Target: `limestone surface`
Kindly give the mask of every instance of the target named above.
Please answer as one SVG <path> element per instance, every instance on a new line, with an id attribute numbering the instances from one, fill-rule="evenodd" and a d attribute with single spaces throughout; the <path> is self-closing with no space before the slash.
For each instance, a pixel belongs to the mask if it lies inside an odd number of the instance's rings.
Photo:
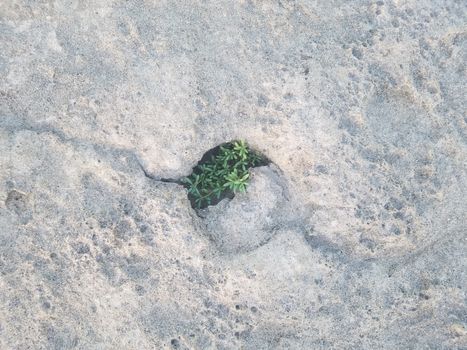
<path id="1" fill-rule="evenodd" d="M 467 349 L 467 121 L 466 112 L 467 4 L 459 0 L 352 0 L 220 0 L 152 1 L 148 0 L 54 1 L 2 0 L 0 8 L 0 349 L 104 349 Z M 268 166 L 252 169 L 248 191 L 201 211 L 192 209 L 185 188 L 175 181 L 189 174 L 205 152 L 227 141 L 242 139 L 272 161 Z"/>

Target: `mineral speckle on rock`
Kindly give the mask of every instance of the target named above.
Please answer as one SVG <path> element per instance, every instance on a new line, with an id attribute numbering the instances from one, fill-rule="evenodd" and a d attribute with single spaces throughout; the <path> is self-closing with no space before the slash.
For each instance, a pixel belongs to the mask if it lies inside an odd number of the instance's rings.
<path id="1" fill-rule="evenodd" d="M 304 1 L 65 1 L 39 2 L 7 0 L 0 2 L 0 349 L 462 349 L 467 348 L 466 289 L 467 140 L 465 59 L 467 44 L 465 2 L 452 0 L 402 1 Z M 243 140 L 270 159 L 271 165 L 253 169 L 248 191 L 200 212 L 192 209 L 184 186 L 162 179 L 178 179 L 189 174 L 205 152 L 229 140 Z"/>

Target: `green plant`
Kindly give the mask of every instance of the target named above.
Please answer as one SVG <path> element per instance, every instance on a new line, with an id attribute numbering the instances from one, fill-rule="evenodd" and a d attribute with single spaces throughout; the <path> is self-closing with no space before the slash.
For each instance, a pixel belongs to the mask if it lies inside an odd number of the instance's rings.
<path id="1" fill-rule="evenodd" d="M 182 180 L 188 190 L 188 194 L 195 207 L 202 208 L 212 204 L 215 201 L 219 201 L 222 197 L 226 197 L 230 194 L 238 192 L 245 192 L 249 178 L 249 168 L 261 165 L 264 161 L 260 155 L 251 150 L 244 141 L 240 140 L 227 143 L 218 147 L 211 151 L 207 161 L 202 162 L 195 167 L 192 174 Z"/>

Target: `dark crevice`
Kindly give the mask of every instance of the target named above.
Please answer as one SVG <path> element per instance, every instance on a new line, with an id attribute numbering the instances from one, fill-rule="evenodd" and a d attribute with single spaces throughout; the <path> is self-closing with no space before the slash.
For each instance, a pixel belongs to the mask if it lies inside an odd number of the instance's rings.
<path id="1" fill-rule="evenodd" d="M 211 149 L 206 152 L 205 153 L 201 159 L 193 169 L 198 165 L 206 163 L 212 156 L 216 156 L 219 154 L 221 147 L 226 147 L 230 145 L 237 140 L 233 140 L 233 141 L 223 143 Z M 248 149 L 253 153 L 260 156 L 262 160 L 257 164 L 251 167 L 256 167 L 265 166 L 271 163 L 271 162 L 267 157 L 248 145 Z"/>
<path id="2" fill-rule="evenodd" d="M 221 192 L 217 195 L 209 195 L 206 200 L 198 201 L 199 197 L 190 190 L 194 187 L 187 180 L 193 180 L 195 176 L 208 177 L 217 180 L 221 183 L 225 180 L 225 176 L 218 177 L 208 174 L 203 170 L 203 166 L 214 167 L 219 170 L 226 170 L 229 174 L 237 167 L 240 173 L 244 174 L 249 173 L 249 168 L 264 166 L 270 164 L 270 160 L 259 152 L 251 148 L 245 144 L 248 154 L 247 158 L 244 161 L 244 168 L 236 166 L 240 159 L 233 159 L 228 161 L 225 167 L 219 167 L 217 159 L 223 156 L 225 150 L 234 150 L 234 144 L 239 141 L 234 140 L 219 145 L 207 151 L 193 169 L 190 175 L 174 181 L 169 179 L 169 182 L 175 182 L 181 184 L 188 189 L 188 197 L 194 209 L 203 209 L 211 205 L 215 205 L 226 198 L 230 199 L 234 198 L 235 194 L 238 190 L 227 187 L 223 188 Z M 203 191 L 208 192 L 215 189 L 215 185 L 211 186 L 197 186 L 203 196 Z"/>
<path id="3" fill-rule="evenodd" d="M 148 172 L 141 163 L 140 161 L 139 163 L 140 167 L 146 177 L 150 179 L 158 182 L 169 183 L 174 183 L 180 185 L 184 185 L 182 181 L 178 179 L 165 178 L 161 178 L 154 175 Z"/>

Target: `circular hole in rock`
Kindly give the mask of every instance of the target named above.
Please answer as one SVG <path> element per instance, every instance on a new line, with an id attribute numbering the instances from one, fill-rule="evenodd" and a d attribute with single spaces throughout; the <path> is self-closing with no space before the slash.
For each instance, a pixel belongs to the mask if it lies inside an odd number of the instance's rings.
<path id="1" fill-rule="evenodd" d="M 256 167 L 268 165 L 271 162 L 263 155 L 249 147 L 247 143 L 241 140 L 234 140 L 217 146 L 206 152 L 194 168 L 190 175 L 181 179 L 181 181 L 188 191 L 188 197 L 193 208 L 198 209 L 203 209 L 211 205 L 215 205 L 226 198 L 232 199 L 237 192 L 245 192 L 250 179 L 250 169 Z"/>

